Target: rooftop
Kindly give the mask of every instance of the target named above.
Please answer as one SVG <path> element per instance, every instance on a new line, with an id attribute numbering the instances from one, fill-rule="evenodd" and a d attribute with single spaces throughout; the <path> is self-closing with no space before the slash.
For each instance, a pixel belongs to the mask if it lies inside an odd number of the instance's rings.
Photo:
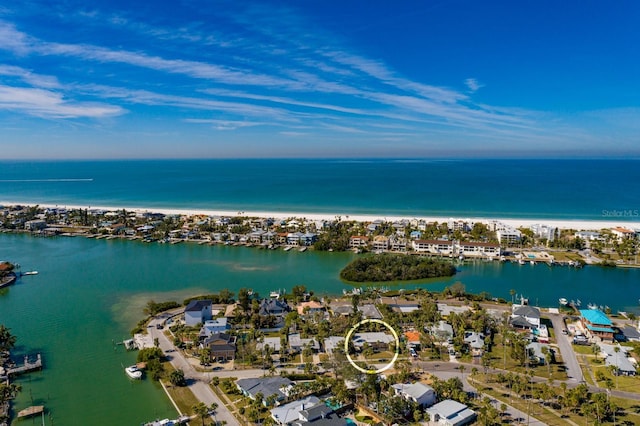
<path id="1" fill-rule="evenodd" d="M 587 321 L 592 324 L 611 326 L 612 324 L 611 320 L 607 317 L 605 313 L 598 309 L 584 309 L 580 311 L 581 316 Z"/>

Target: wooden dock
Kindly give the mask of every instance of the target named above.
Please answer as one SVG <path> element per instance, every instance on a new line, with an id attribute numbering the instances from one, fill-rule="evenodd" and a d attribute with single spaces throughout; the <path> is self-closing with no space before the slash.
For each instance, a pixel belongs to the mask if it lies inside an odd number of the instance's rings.
<path id="1" fill-rule="evenodd" d="M 41 354 L 37 354 L 36 361 L 34 362 L 30 362 L 29 358 L 26 354 L 24 360 L 24 365 L 15 367 L 7 369 L 7 376 L 18 375 L 28 372 L 42 369 L 42 361 Z"/>
<path id="2" fill-rule="evenodd" d="M 44 411 L 44 406 L 40 405 L 38 406 L 31 406 L 24 409 L 18 412 L 17 417 L 18 418 L 26 418 L 42 414 Z"/>

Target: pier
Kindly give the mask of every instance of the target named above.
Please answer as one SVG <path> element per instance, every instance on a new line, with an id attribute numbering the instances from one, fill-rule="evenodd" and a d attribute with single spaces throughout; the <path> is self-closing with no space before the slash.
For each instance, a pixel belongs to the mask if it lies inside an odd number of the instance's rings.
<path id="1" fill-rule="evenodd" d="M 42 369 L 42 359 L 41 354 L 37 354 L 36 361 L 31 363 L 27 354 L 24 358 L 24 363 L 22 366 L 18 366 L 13 368 L 8 368 L 6 371 L 6 376 L 9 377 L 14 375 L 18 375 L 29 372 Z"/>
<path id="2" fill-rule="evenodd" d="M 44 413 L 44 406 L 40 405 L 38 406 L 31 406 L 22 410 L 18 412 L 17 417 L 18 418 L 26 418 L 38 415 Z"/>

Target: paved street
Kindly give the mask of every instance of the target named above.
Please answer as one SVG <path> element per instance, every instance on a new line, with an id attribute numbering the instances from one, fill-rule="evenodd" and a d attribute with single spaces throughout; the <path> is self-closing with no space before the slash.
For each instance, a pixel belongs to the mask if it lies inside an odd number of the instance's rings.
<path id="1" fill-rule="evenodd" d="M 562 314 L 555 314 L 547 313 L 546 315 L 551 319 L 555 333 L 557 342 L 569 379 L 568 383 L 580 383 L 584 380 L 581 368 L 580 367 L 575 353 L 571 345 L 571 338 L 567 335 L 562 334 L 562 331 L 565 327 Z"/>
<path id="2" fill-rule="evenodd" d="M 155 319 L 150 322 L 149 332 L 153 339 L 158 338 L 159 346 L 170 360 L 171 364 L 177 369 L 183 369 L 188 386 L 198 400 L 209 406 L 214 402 L 219 405 L 214 417 L 218 421 L 226 421 L 228 425 L 235 425 L 240 426 L 240 424 L 208 385 L 209 381 L 210 373 L 203 373 L 197 372 L 189 362 L 185 358 L 180 351 L 175 350 L 173 344 L 164 334 L 162 330 L 156 329 L 156 324 L 162 323 L 163 319 Z M 185 414 L 193 414 L 191 413 L 182 413 Z"/>

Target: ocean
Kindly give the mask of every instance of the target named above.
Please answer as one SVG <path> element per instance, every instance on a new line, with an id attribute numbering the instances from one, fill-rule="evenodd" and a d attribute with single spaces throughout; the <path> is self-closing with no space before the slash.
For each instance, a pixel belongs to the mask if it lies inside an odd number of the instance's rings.
<path id="1" fill-rule="evenodd" d="M 0 161 L 0 202 L 13 202 L 64 205 L 133 207 L 244 211 L 258 211 L 405 216 L 484 217 L 630 221 L 640 221 L 640 160 L 367 160 L 315 160 L 283 159 L 279 160 L 161 160 L 99 161 Z"/>
<path id="2" fill-rule="evenodd" d="M 640 168 L 637 161 L 505 160 L 420 161 L 374 160 L 353 161 L 319 160 L 169 160 L 165 161 L 140 161 L 0 162 L 0 203 L 8 201 L 32 204 L 134 206 L 183 209 L 229 210 L 442 216 L 447 217 L 485 216 L 623 221 L 637 220 Z M 38 270 L 39 275 L 23 277 L 15 286 L 0 290 L 0 320 L 18 336 L 17 354 L 42 352 L 45 364 L 44 371 L 23 376 L 18 381 L 24 387 L 14 406 L 18 410 L 34 404 L 44 404 L 50 414 L 45 421 L 50 425 L 131 424 L 177 415 L 161 388 L 147 380 L 131 383 L 122 369 L 136 357 L 115 343 L 124 339 L 141 316 L 147 300 L 177 300 L 226 288 L 236 292 L 244 286 L 264 295 L 270 291 L 302 284 L 321 295 L 336 295 L 351 287 L 338 279 L 339 271 L 354 257 L 353 253 L 284 252 L 241 247 L 155 244 L 127 241 L 60 237 L 40 238 L 27 235 L 0 234 L 0 259 L 21 263 L 23 271 Z M 403 288 L 423 287 L 437 291 L 460 280 L 470 292 L 486 291 L 495 297 L 510 299 L 510 289 L 542 306 L 556 306 L 559 297 L 610 306 L 613 310 L 640 311 L 640 270 L 596 267 L 572 268 L 478 262 L 461 263 L 456 277 L 397 285 Z"/>

